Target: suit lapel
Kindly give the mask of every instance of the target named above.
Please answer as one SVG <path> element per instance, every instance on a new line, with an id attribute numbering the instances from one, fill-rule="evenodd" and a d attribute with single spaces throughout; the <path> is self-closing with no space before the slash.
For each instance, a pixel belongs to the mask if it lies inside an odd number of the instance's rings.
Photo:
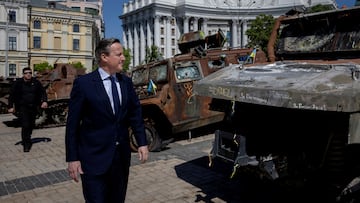
<path id="1" fill-rule="evenodd" d="M 127 103 L 127 86 L 123 77 L 121 74 L 117 74 L 117 77 L 120 85 L 121 93 L 122 102 L 121 103 L 121 112 L 126 105 Z"/>
<path id="2" fill-rule="evenodd" d="M 96 96 L 98 96 L 101 98 L 107 98 L 105 99 L 100 100 L 103 101 L 102 106 L 104 106 L 106 110 L 110 115 L 114 116 L 109 97 L 106 91 L 102 80 L 98 71 L 99 70 L 95 70 L 93 80 L 95 88 Z"/>

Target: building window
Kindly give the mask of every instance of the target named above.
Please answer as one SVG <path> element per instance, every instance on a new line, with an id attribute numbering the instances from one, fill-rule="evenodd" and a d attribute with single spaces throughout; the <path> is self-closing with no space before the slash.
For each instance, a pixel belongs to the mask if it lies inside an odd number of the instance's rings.
<path id="1" fill-rule="evenodd" d="M 17 50 L 17 46 L 16 37 L 9 37 L 9 50 Z"/>
<path id="2" fill-rule="evenodd" d="M 172 49 L 172 55 L 175 55 L 176 54 L 176 50 L 174 49 Z"/>
<path id="3" fill-rule="evenodd" d="M 33 39 L 33 48 L 41 48 L 41 37 L 37 36 L 36 35 Z"/>
<path id="4" fill-rule="evenodd" d="M 92 15 L 96 15 L 96 17 L 99 13 L 99 10 L 92 8 L 85 7 L 85 12 L 91 14 Z"/>
<path id="5" fill-rule="evenodd" d="M 71 7 L 72 12 L 73 11 L 80 12 L 80 7 Z"/>
<path id="6" fill-rule="evenodd" d="M 9 11 L 8 18 L 9 18 L 9 22 L 11 22 L 15 23 L 16 21 L 16 11 L 11 11 L 13 10 Z"/>
<path id="7" fill-rule="evenodd" d="M 79 24 L 74 24 L 73 27 L 73 32 L 79 32 Z"/>
<path id="8" fill-rule="evenodd" d="M 170 40 L 172 41 L 171 45 L 174 46 L 175 46 L 175 39 Z"/>
<path id="9" fill-rule="evenodd" d="M 61 38 L 59 37 L 55 37 L 54 40 L 54 48 L 57 52 L 58 51 L 61 49 Z"/>
<path id="10" fill-rule="evenodd" d="M 164 29 L 165 28 L 161 27 L 161 31 L 160 34 L 163 35 L 164 35 Z"/>
<path id="11" fill-rule="evenodd" d="M 161 38 L 161 45 L 162 45 L 166 44 L 163 42 L 165 41 L 164 38 Z"/>
<path id="12" fill-rule="evenodd" d="M 9 64 L 9 76 L 16 76 L 16 64 Z"/>
<path id="13" fill-rule="evenodd" d="M 80 41 L 79 39 L 73 39 L 73 50 L 79 51 L 80 49 L 80 43 L 79 45 Z"/>
<path id="14" fill-rule="evenodd" d="M 171 33 L 172 31 L 172 36 L 175 36 L 175 29 L 173 27 L 172 29 Z"/>
<path id="15" fill-rule="evenodd" d="M 34 29 L 41 29 L 41 21 L 39 20 L 35 20 L 33 26 Z"/>
<path id="16" fill-rule="evenodd" d="M 164 55 L 165 51 L 165 49 L 163 48 L 161 48 L 161 54 Z"/>

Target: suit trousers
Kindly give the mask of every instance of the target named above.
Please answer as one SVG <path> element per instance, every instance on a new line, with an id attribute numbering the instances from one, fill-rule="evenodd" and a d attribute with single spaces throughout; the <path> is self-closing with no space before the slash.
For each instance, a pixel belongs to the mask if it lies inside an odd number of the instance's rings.
<path id="1" fill-rule="evenodd" d="M 108 171 L 104 174 L 98 175 L 86 174 L 86 171 L 81 176 L 83 191 L 83 193 L 86 203 L 121 203 L 125 202 L 128 181 L 130 162 L 130 152 L 126 152 L 120 145 L 118 145 L 113 158 L 112 164 Z M 124 148 L 128 150 L 128 146 Z"/>
<path id="2" fill-rule="evenodd" d="M 20 109 L 20 121 L 22 130 L 21 131 L 22 142 L 24 146 L 27 145 L 31 145 L 31 137 L 33 129 L 35 125 L 35 121 L 37 112 L 36 108 L 23 106 Z"/>

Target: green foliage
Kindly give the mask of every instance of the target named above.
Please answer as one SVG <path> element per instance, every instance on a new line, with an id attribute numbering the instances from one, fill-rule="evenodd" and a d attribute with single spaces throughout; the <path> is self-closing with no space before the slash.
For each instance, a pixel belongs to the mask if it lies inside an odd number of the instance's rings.
<path id="1" fill-rule="evenodd" d="M 125 61 L 123 65 L 123 71 L 126 72 L 130 69 L 129 68 L 131 61 L 131 49 L 125 49 L 124 47 L 124 53 L 123 53 L 125 57 Z"/>
<path id="2" fill-rule="evenodd" d="M 257 16 L 255 20 L 250 23 L 250 28 L 246 31 L 246 35 L 247 35 L 249 40 L 248 47 L 256 47 L 261 49 L 262 50 L 266 53 L 267 53 L 267 46 L 275 21 L 274 17 L 272 15 L 260 14 L 261 15 Z"/>
<path id="3" fill-rule="evenodd" d="M 43 62 L 39 64 L 35 64 L 34 67 L 34 71 L 41 72 L 46 70 L 53 69 L 53 65 L 52 67 L 48 62 Z"/>
<path id="4" fill-rule="evenodd" d="M 314 13 L 324 11 L 332 10 L 335 9 L 331 6 L 329 5 L 325 5 L 319 4 L 314 6 L 313 6 L 307 9 L 306 13 Z"/>
<path id="5" fill-rule="evenodd" d="M 149 48 L 148 46 L 146 49 L 146 54 L 144 64 L 145 62 L 145 64 L 150 62 L 160 60 L 162 56 L 162 55 L 159 51 L 157 46 L 153 45 Z"/>
<path id="6" fill-rule="evenodd" d="M 72 62 L 71 65 L 75 67 L 73 68 L 80 69 L 85 69 L 84 65 L 80 62 Z"/>

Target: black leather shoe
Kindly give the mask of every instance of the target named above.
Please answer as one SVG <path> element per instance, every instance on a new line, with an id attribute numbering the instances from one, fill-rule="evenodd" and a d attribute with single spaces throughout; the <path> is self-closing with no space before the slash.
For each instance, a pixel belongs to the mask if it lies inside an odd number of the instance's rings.
<path id="1" fill-rule="evenodd" d="M 31 148 L 32 144 L 30 143 L 26 143 L 28 144 L 24 144 L 24 152 L 29 152 Z"/>

